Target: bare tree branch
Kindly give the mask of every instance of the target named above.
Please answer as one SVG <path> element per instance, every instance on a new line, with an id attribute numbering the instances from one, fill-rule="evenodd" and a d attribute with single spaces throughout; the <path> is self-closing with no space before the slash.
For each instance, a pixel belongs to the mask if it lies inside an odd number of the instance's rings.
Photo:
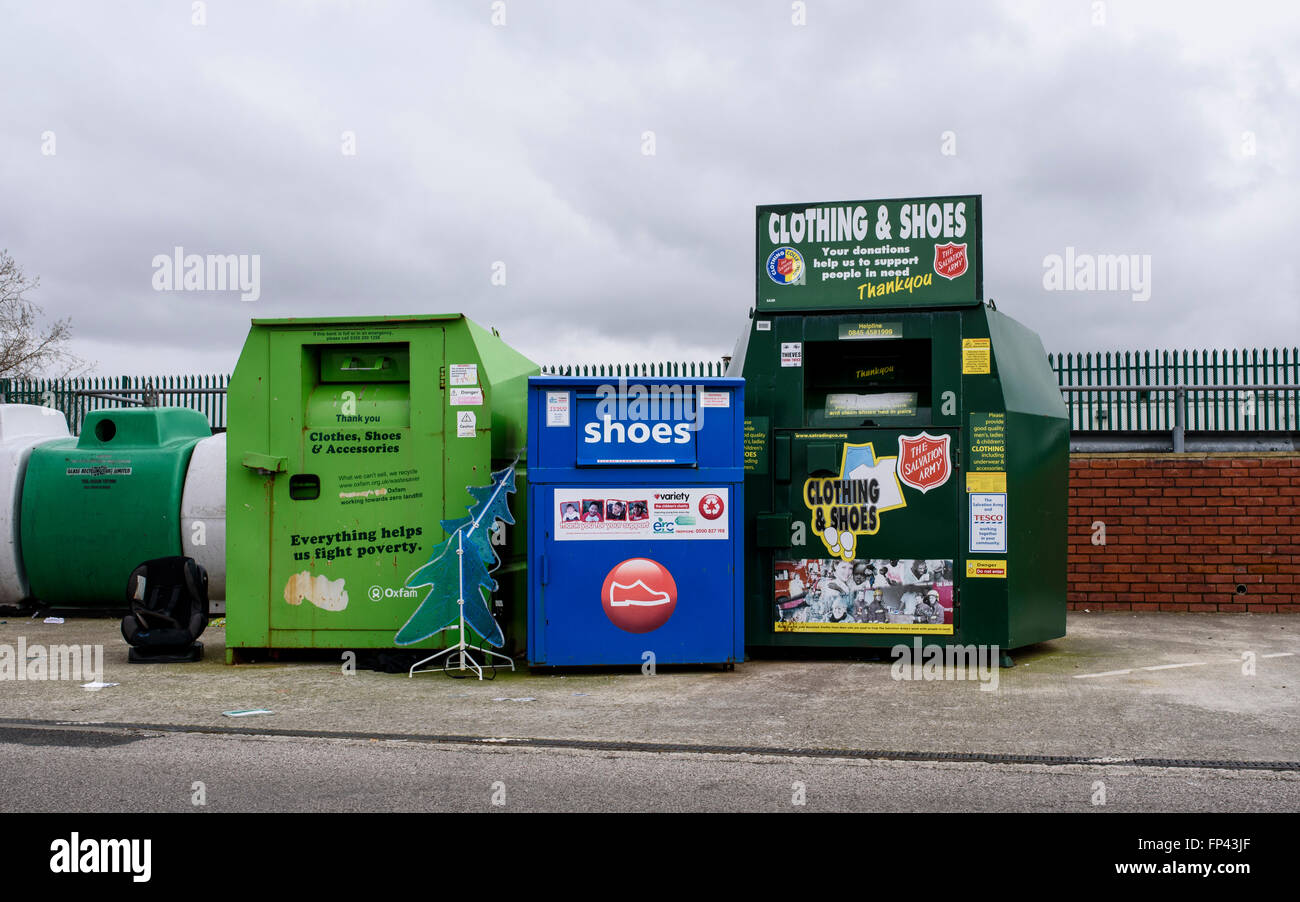
<path id="1" fill-rule="evenodd" d="M 67 349 L 72 333 L 70 319 L 57 320 L 42 326 L 43 311 L 37 304 L 25 297 L 26 293 L 39 287 L 39 278 L 28 278 L 7 250 L 0 250 L 0 377 L 19 378 L 40 375 L 58 377 L 82 374 L 90 367 Z"/>

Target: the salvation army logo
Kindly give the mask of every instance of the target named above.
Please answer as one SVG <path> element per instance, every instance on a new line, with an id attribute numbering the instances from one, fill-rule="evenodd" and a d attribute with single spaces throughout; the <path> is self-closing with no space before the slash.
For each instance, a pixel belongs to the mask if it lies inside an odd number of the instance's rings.
<path id="1" fill-rule="evenodd" d="M 766 267 L 769 278 L 774 282 L 781 285 L 800 284 L 804 283 L 804 262 L 800 253 L 792 247 L 779 247 L 768 256 Z"/>
<path id="2" fill-rule="evenodd" d="M 667 622 L 676 607 L 677 587 L 671 574 L 664 566 L 653 560 L 642 558 L 634 558 L 623 561 L 613 568 L 605 578 L 601 592 L 601 600 L 606 616 L 619 628 L 630 633 L 646 633 L 657 629 Z"/>
<path id="3" fill-rule="evenodd" d="M 901 483 L 924 493 L 947 482 L 951 474 L 949 450 L 950 436 L 935 437 L 923 432 L 914 436 L 900 436 L 896 470 Z"/>
<path id="4" fill-rule="evenodd" d="M 698 510 L 701 516 L 710 521 L 715 520 L 722 516 L 724 512 L 724 504 L 722 498 L 716 494 L 711 493 L 704 496 L 700 501 L 698 505 Z"/>
<path id="5" fill-rule="evenodd" d="M 934 272 L 941 277 L 952 280 L 957 278 L 966 273 L 968 267 L 967 256 L 967 244 L 948 243 L 935 246 Z"/>

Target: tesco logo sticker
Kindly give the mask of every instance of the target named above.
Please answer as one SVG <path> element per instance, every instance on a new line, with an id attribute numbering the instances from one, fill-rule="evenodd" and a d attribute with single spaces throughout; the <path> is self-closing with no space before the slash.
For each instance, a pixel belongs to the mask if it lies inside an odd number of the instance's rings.
<path id="1" fill-rule="evenodd" d="M 969 550 L 973 553 L 1007 553 L 1007 495 L 1003 493 L 969 493 Z"/>
<path id="2" fill-rule="evenodd" d="M 607 575 L 601 588 L 601 602 L 606 615 L 616 627 L 630 633 L 646 633 L 658 629 L 668 621 L 674 612 L 677 600 L 677 586 L 669 570 L 657 561 L 644 558 L 632 558 L 619 563 Z"/>

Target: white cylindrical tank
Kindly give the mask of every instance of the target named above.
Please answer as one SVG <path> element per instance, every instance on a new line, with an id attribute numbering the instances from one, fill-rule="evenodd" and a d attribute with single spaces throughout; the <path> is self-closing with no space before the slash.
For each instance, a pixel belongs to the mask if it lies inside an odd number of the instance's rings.
<path id="1" fill-rule="evenodd" d="M 186 474 L 181 501 L 181 545 L 183 554 L 194 559 L 207 570 L 210 610 L 214 613 L 224 613 L 225 588 L 226 518 L 226 433 L 220 433 L 199 441 L 194 448 Z"/>
<path id="2" fill-rule="evenodd" d="M 29 596 L 29 588 L 22 563 L 19 521 L 23 484 L 29 457 L 33 448 L 48 441 L 69 437 L 69 432 L 64 413 L 54 408 L 23 404 L 0 404 L 0 604 L 17 605 Z"/>

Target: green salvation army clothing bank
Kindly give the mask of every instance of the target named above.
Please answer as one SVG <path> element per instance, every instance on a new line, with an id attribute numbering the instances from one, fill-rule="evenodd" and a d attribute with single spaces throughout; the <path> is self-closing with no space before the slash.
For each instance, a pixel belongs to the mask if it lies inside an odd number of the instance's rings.
<path id="1" fill-rule="evenodd" d="M 918 637 L 926 644 L 987 644 L 1010 650 L 1065 635 L 1068 427 L 1065 408 L 1038 336 L 984 302 L 980 196 L 771 205 L 757 208 L 754 303 L 725 378 L 550 377 L 494 334 L 459 315 L 255 320 L 230 385 L 227 455 L 227 661 L 278 648 L 446 648 L 460 643 L 526 657 L 533 666 L 643 665 L 649 652 L 657 663 L 734 665 L 750 651 L 805 647 L 889 647 Z"/>
<path id="2" fill-rule="evenodd" d="M 1012 649 L 1065 635 L 1068 450 L 1066 410 L 1040 340 L 1033 332 L 984 303 L 980 196 L 759 207 L 755 309 L 730 366 L 745 379 L 746 644 L 753 647 L 828 646 L 892 646 L 908 635 L 938 643 L 987 644 Z"/>

